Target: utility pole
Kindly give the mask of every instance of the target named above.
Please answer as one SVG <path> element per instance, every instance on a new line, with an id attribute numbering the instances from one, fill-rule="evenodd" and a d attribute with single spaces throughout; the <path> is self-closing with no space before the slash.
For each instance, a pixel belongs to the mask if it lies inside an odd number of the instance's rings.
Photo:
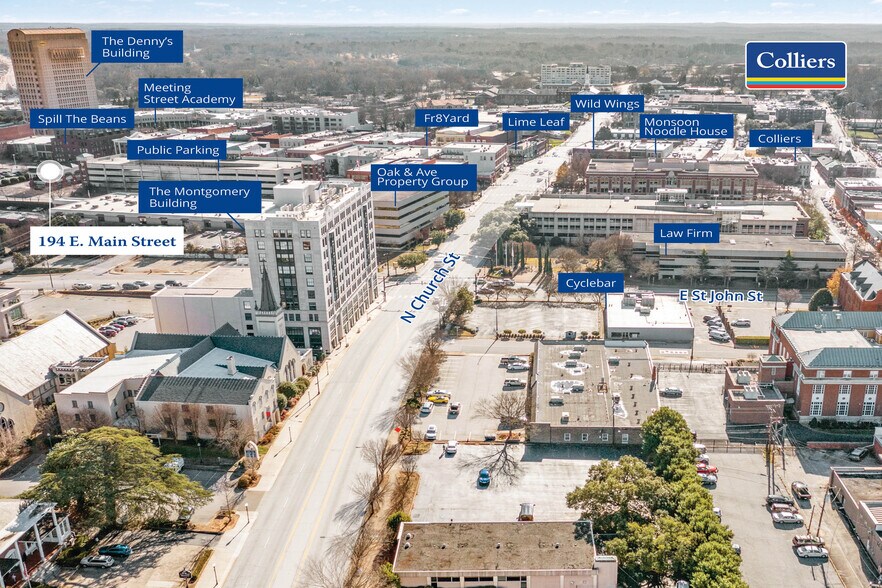
<path id="1" fill-rule="evenodd" d="M 826 486 L 824 490 L 824 499 L 822 505 L 821 511 L 819 517 L 819 521 L 818 525 L 817 536 L 821 537 L 821 524 L 823 517 L 829 493 L 829 486 Z"/>

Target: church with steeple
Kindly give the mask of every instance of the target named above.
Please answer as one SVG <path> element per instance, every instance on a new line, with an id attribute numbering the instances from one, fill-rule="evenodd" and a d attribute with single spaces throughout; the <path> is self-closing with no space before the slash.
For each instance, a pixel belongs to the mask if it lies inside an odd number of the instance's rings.
<path id="1" fill-rule="evenodd" d="M 266 268 L 262 263 L 260 271 L 260 299 L 255 301 L 254 320 L 255 336 L 286 336 L 284 309 L 277 303 Z"/>

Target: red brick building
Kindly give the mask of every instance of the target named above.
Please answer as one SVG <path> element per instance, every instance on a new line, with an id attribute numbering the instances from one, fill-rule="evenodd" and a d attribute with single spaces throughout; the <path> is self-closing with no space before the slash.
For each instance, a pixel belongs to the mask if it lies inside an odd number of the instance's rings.
<path id="1" fill-rule="evenodd" d="M 784 397 L 771 378 L 772 371 L 783 366 L 784 361 L 776 356 L 764 356 L 759 366 L 749 366 L 727 367 L 724 388 L 724 404 L 728 424 L 764 424 L 770 422 L 770 418 L 782 418 L 785 401 Z"/>
<path id="2" fill-rule="evenodd" d="M 841 308 L 846 311 L 882 311 L 882 273 L 868 261 L 861 261 L 850 272 L 841 274 L 838 302 Z"/>
<path id="3" fill-rule="evenodd" d="M 689 196 L 707 196 L 711 198 L 740 200 L 745 197 L 753 197 L 756 192 L 758 173 L 749 163 L 730 161 L 684 160 L 672 158 L 663 160 L 643 159 L 594 159 L 589 162 L 585 174 L 589 193 L 606 193 L 610 190 L 617 194 L 652 194 L 662 188 L 686 189 Z"/>
<path id="4" fill-rule="evenodd" d="M 879 375 L 882 368 L 882 312 L 835 312 L 798 312 L 779 315 L 773 319 L 769 348 L 770 355 L 780 360 L 774 367 L 770 366 L 769 378 L 783 395 L 794 399 L 794 409 L 800 421 L 808 421 L 814 418 L 844 421 L 867 421 L 882 422 L 882 403 L 877 402 Z"/>

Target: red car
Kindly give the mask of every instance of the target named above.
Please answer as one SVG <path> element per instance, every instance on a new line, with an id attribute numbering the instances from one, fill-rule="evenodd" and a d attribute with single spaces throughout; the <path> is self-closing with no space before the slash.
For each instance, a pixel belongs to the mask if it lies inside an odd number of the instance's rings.
<path id="1" fill-rule="evenodd" d="M 697 472 L 705 474 L 718 474 L 718 469 L 715 465 L 705 464 L 700 463 L 696 464 Z"/>

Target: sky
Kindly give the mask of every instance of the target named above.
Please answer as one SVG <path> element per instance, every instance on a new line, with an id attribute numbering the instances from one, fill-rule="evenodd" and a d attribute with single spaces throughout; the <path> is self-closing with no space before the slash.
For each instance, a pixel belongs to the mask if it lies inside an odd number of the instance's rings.
<path id="1" fill-rule="evenodd" d="M 499 24 L 532 25 L 564 23 L 569 24 L 730 22 L 737 23 L 829 23 L 882 24 L 882 0 L 854 0 L 774 1 L 750 0 L 731 1 L 685 0 L 434 0 L 236 0 L 0 0 L 0 24 L 29 23 L 51 23 L 212 24 L 342 25 L 448 25 L 475 26 Z"/>

